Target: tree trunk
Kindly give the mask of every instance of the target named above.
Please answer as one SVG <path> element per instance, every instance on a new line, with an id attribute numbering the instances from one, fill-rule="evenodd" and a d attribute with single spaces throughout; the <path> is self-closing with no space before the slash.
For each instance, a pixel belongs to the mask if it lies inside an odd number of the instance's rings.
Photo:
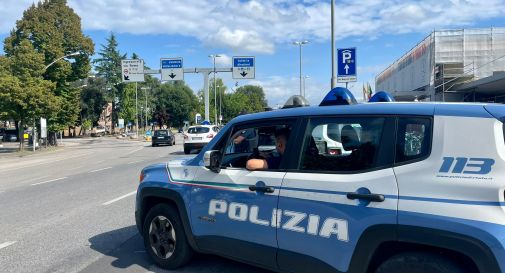
<path id="1" fill-rule="evenodd" d="M 114 108 L 115 110 L 115 100 L 114 96 L 112 101 L 111 116 L 111 134 L 114 135 L 115 129 L 115 122 L 114 124 L 115 116 L 114 118 L 115 113 Z M 105 125 L 107 125 L 106 120 L 105 121 Z"/>
<path id="2" fill-rule="evenodd" d="M 19 148 L 21 152 L 22 151 L 24 150 L 24 134 L 23 125 L 22 121 L 17 121 L 16 123 L 15 121 L 17 131 L 18 133 L 18 137 L 20 144 Z"/>

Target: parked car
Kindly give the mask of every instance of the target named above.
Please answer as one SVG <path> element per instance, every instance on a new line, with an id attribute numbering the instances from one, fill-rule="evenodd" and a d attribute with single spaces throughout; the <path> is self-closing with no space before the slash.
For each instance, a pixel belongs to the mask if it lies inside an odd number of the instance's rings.
<path id="1" fill-rule="evenodd" d="M 94 128 L 93 129 L 92 136 L 105 136 L 106 132 L 106 128 L 103 126 L 98 126 Z"/>
<path id="2" fill-rule="evenodd" d="M 152 138 L 152 147 L 158 146 L 158 145 L 162 144 L 166 144 L 170 146 L 175 145 L 175 135 L 169 130 L 156 130 L 153 135 Z"/>
<path id="3" fill-rule="evenodd" d="M 14 142 L 18 141 L 18 134 L 17 130 L 13 129 L 5 129 L 3 136 L 3 140 L 7 142 Z"/>
<path id="4" fill-rule="evenodd" d="M 188 128 L 188 130 L 184 136 L 184 153 L 189 154 L 192 149 L 202 149 L 205 145 L 211 141 L 214 136 L 218 133 L 219 129 L 216 125 L 199 125 L 197 126 L 192 126 Z"/>

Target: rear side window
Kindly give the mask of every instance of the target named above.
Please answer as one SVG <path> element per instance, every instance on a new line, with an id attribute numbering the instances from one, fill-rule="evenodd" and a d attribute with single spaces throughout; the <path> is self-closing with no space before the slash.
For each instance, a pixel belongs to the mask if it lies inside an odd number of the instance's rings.
<path id="1" fill-rule="evenodd" d="M 307 171 L 338 172 L 360 172 L 381 167 L 383 164 L 379 159 L 379 149 L 381 142 L 386 119 L 382 117 L 349 117 L 344 118 L 313 119 L 310 123 L 305 139 L 305 147 L 302 156 L 301 169 Z"/>
<path id="2" fill-rule="evenodd" d="M 420 160 L 427 157 L 430 153 L 431 147 L 431 132 L 432 130 L 431 119 L 427 118 L 403 117 L 398 118 L 398 125 L 396 145 L 396 156 L 395 163 L 402 163 L 416 160 Z"/>
<path id="3" fill-rule="evenodd" d="M 206 127 L 193 127 L 188 129 L 188 133 L 193 134 L 197 134 L 208 133 L 210 130 L 210 128 Z"/>

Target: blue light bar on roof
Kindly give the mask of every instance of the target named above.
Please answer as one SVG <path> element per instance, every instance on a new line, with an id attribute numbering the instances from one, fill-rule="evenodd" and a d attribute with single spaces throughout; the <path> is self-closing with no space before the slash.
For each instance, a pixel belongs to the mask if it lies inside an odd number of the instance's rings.
<path id="1" fill-rule="evenodd" d="M 394 102 L 395 100 L 393 96 L 392 96 L 388 93 L 384 91 L 380 91 L 378 92 L 372 96 L 368 102 Z"/>
<path id="2" fill-rule="evenodd" d="M 355 98 L 352 93 L 348 89 L 340 87 L 335 87 L 337 88 L 334 88 L 326 95 L 322 101 L 319 106 L 341 105 L 348 105 L 357 104 L 357 102 Z"/>

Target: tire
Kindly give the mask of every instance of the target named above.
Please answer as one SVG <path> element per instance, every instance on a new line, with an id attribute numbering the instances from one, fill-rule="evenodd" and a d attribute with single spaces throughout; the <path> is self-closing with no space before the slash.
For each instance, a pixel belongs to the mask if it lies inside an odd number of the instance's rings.
<path id="1" fill-rule="evenodd" d="M 156 264 L 165 269 L 174 269 L 182 266 L 190 260 L 193 254 L 193 250 L 189 244 L 179 215 L 176 209 L 172 206 L 165 204 L 160 204 L 153 207 L 148 213 L 144 222 L 143 231 L 144 244 L 146 248 L 147 253 Z"/>
<path id="2" fill-rule="evenodd" d="M 390 258 L 381 264 L 375 272 L 376 273 L 467 273 L 467 271 L 462 268 L 457 264 L 441 255 L 431 254 L 432 253 L 411 252 L 406 253 L 401 253 Z"/>
<path id="3" fill-rule="evenodd" d="M 157 145 L 153 143 L 152 142 L 152 147 L 155 147 Z"/>
<path id="4" fill-rule="evenodd" d="M 191 150 L 190 148 L 184 148 L 184 153 L 186 154 L 190 154 Z"/>

